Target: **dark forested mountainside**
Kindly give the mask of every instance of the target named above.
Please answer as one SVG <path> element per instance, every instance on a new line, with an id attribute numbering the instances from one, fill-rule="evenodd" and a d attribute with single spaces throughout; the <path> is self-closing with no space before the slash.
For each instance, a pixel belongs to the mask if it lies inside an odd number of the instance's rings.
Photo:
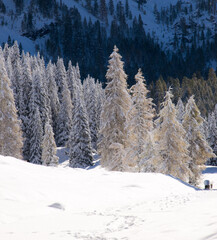
<path id="1" fill-rule="evenodd" d="M 193 85 L 189 79 L 207 79 L 209 68 L 213 67 L 216 71 L 217 53 L 216 1 L 210 0 L 173 1 L 169 0 L 161 2 L 154 0 L 127 0 L 123 1 L 113 0 L 25 0 L 0 0 L 0 15 L 2 32 L 6 34 L 11 31 L 11 36 L 5 40 L 0 37 L 3 46 L 8 39 L 10 44 L 17 39 L 21 48 L 34 53 L 38 51 L 44 56 L 46 63 L 50 58 L 55 62 L 59 56 L 63 58 L 66 66 L 71 59 L 73 65 L 79 63 L 83 80 L 89 74 L 104 83 L 108 57 L 114 45 L 118 46 L 123 57 L 129 85 L 134 84 L 134 77 L 139 67 L 143 71 L 148 84 L 152 90 L 154 85 L 157 89 L 152 92 L 157 104 L 158 98 L 159 79 L 164 79 L 165 83 L 163 89 L 171 83 L 171 78 L 175 78 L 172 84 L 176 87 L 176 83 L 183 88 L 187 85 L 191 85 L 190 89 L 183 91 L 181 95 L 184 99 L 188 97 L 190 92 L 196 95 L 195 91 L 206 91 L 201 87 L 193 90 Z M 27 49 L 30 44 L 36 49 Z M 207 105 L 203 111 L 206 112 Z"/>

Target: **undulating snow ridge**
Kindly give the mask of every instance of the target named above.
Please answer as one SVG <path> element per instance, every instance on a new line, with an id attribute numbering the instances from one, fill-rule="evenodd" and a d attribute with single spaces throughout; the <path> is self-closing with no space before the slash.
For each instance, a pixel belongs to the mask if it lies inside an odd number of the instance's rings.
<path id="1" fill-rule="evenodd" d="M 217 218 L 216 209 L 216 203 L 217 191 L 199 191 L 171 177 L 160 174 L 146 173 L 132 173 L 108 172 L 99 166 L 89 170 L 75 169 L 64 167 L 48 167 L 35 165 L 10 157 L 0 156 L 0 235 L 3 240 L 44 239 L 50 240 L 57 239 L 131 239 L 139 240 L 148 239 L 170 239 L 185 240 L 213 239 L 217 236 L 216 229 Z M 214 189 L 217 185 L 217 178 L 216 169 L 212 168 L 206 172 L 205 178 L 209 178 L 211 174 L 214 181 Z"/>

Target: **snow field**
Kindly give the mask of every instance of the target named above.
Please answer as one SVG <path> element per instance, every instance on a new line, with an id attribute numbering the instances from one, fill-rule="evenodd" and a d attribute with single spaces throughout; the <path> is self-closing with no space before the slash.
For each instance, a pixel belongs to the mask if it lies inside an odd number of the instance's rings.
<path id="1" fill-rule="evenodd" d="M 62 239 L 130 239 L 140 240 L 147 239 L 188 239 L 215 239 L 217 218 L 217 211 L 215 210 L 217 191 L 199 191 L 171 177 L 160 174 L 146 173 L 132 173 L 108 172 L 99 166 L 90 170 L 74 169 L 63 166 L 57 168 L 34 165 L 9 157 L 0 156 L 0 239 L 8 240 L 39 239 L 53 240 Z M 205 177 L 211 177 L 208 172 Z M 213 180 L 217 181 L 213 174 Z"/>

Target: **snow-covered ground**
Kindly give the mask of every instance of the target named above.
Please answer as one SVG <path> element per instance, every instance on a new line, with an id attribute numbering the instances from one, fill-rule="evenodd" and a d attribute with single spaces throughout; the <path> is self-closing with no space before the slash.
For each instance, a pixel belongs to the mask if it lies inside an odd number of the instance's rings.
<path id="1" fill-rule="evenodd" d="M 107 239 L 111 240 L 120 239 L 125 240 L 129 239 L 142 240 L 146 239 L 151 240 L 176 240 L 217 239 L 217 211 L 216 207 L 217 197 L 217 168 L 211 167 L 205 171 L 204 178 L 214 180 L 214 190 L 210 191 L 197 190 L 171 177 L 159 174 L 109 172 L 98 166 L 89 170 L 77 169 L 72 169 L 63 164 L 57 168 L 39 166 L 9 157 L 0 156 L 0 240 L 42 240 L 89 239 L 96 240 Z M 58 153 L 64 158 L 63 148 Z"/>

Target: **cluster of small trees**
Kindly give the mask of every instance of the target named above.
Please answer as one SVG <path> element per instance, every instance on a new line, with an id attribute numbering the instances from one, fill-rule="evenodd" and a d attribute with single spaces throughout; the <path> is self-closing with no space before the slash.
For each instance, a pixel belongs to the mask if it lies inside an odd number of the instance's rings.
<path id="1" fill-rule="evenodd" d="M 105 90 L 105 100 L 102 111 L 101 118 L 99 149 L 101 156 L 101 165 L 110 170 L 141 172 L 159 172 L 172 175 L 192 184 L 197 185 L 201 173 L 208 158 L 215 156 L 208 144 L 203 133 L 203 124 L 204 120 L 201 116 L 198 108 L 195 103 L 193 96 L 190 97 L 185 107 L 180 98 L 176 107 L 172 102 L 172 97 L 171 88 L 167 91 L 159 113 L 157 118 L 154 122 L 155 112 L 153 107 L 152 99 L 147 97 L 148 91 L 140 69 L 138 73 L 135 77 L 136 83 L 129 91 L 127 88 L 126 75 L 123 68 L 123 63 L 116 47 L 110 57 L 108 69 L 106 76 L 108 81 Z"/>
<path id="2" fill-rule="evenodd" d="M 0 154 L 18 157 L 28 161 L 37 164 L 51 165 L 53 166 L 58 164 L 58 159 L 56 155 L 56 146 L 69 146 L 70 167 L 84 167 L 92 165 L 93 159 L 92 152 L 96 145 L 98 136 L 99 120 L 98 116 L 100 115 L 104 92 L 100 83 L 88 76 L 82 85 L 80 78 L 80 73 L 78 65 L 73 67 L 69 61 L 67 72 L 62 59 L 59 58 L 56 64 L 48 63 L 46 67 L 44 61 L 39 55 L 33 57 L 24 53 L 20 54 L 17 42 L 11 47 L 6 44 L 3 50 L 0 47 L 0 77 L 1 97 L 0 101 L 1 125 L 0 129 L 1 135 Z"/>

